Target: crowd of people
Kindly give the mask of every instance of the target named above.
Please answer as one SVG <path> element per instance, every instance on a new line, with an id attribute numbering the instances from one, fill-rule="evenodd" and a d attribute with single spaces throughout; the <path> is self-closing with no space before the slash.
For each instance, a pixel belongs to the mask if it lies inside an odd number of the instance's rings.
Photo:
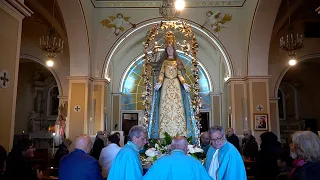
<path id="1" fill-rule="evenodd" d="M 144 147 L 148 142 L 147 133 L 144 127 L 140 126 L 133 126 L 130 130 L 128 136 L 128 142 L 121 148 L 119 144 L 120 140 L 120 134 L 116 133 L 108 136 L 108 144 L 105 148 L 103 139 L 104 133 L 98 132 L 93 146 L 89 136 L 84 134 L 78 135 L 74 141 L 65 138 L 54 156 L 53 165 L 58 167 L 58 180 L 65 180 L 75 179 L 80 180 L 100 180 L 105 179 L 112 180 L 141 179 L 145 180 L 152 179 L 187 179 L 194 180 L 198 179 L 229 180 L 235 179 L 242 180 L 246 179 L 249 174 L 257 180 L 313 180 L 320 179 L 320 140 L 318 136 L 310 131 L 298 131 L 292 135 L 292 142 L 288 149 L 284 148 L 278 140 L 278 138 L 273 132 L 265 132 L 260 135 L 260 148 L 251 131 L 246 129 L 243 133 L 243 138 L 241 143 L 232 128 L 227 129 L 226 134 L 224 129 L 220 126 L 211 127 L 208 132 L 203 132 L 200 137 L 201 143 L 201 147 L 204 151 L 206 155 L 204 165 L 198 160 L 187 154 L 188 148 L 188 142 L 186 138 L 181 136 L 174 137 L 172 141 L 170 154 L 162 157 L 155 161 L 147 170 L 143 168 L 140 159 L 140 154 Z M 0 147 L 1 155 L 1 178 L 6 179 L 23 179 L 28 180 L 39 179 L 43 179 L 43 173 L 31 165 L 29 160 L 34 156 L 34 149 L 32 141 L 24 139 L 15 145 L 7 157 L 4 148 Z M 246 169 L 244 162 L 246 160 L 253 162 L 250 170 Z M 73 142 L 75 150 L 69 153 L 69 147 Z"/>

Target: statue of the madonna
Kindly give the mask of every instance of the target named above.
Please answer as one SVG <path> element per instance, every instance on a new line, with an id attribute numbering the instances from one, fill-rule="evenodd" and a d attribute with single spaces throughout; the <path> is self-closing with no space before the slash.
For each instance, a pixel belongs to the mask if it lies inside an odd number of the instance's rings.
<path id="1" fill-rule="evenodd" d="M 177 135 L 189 137 L 194 135 L 194 129 L 191 123 L 193 118 L 194 118 L 191 104 L 190 93 L 190 86 L 186 82 L 184 76 L 185 72 L 185 68 L 182 61 L 178 57 L 175 46 L 176 43 L 174 33 L 170 31 L 165 34 L 165 50 L 161 57 L 159 61 L 160 72 L 156 78 L 157 82 L 155 86 L 152 101 L 152 105 L 149 122 L 149 138 L 163 138 L 166 131 L 170 136 L 175 136 Z"/>

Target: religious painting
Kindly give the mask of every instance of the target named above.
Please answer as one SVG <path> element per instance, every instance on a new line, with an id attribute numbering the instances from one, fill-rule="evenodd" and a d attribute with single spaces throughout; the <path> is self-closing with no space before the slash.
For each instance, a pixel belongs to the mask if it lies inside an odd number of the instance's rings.
<path id="1" fill-rule="evenodd" d="M 254 114 L 255 130 L 268 130 L 268 115 L 266 114 Z"/>

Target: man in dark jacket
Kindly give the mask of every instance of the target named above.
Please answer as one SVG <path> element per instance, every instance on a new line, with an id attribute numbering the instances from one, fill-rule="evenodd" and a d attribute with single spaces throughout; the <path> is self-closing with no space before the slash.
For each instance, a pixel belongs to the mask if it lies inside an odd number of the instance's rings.
<path id="1" fill-rule="evenodd" d="M 68 149 L 72 143 L 73 142 L 69 139 L 64 139 L 62 144 L 59 145 L 59 148 L 55 154 L 54 158 L 54 162 L 53 163 L 54 167 L 58 167 L 59 166 L 59 162 L 62 157 L 64 157 L 64 156 L 69 154 L 69 150 Z"/>
<path id="2" fill-rule="evenodd" d="M 258 152 L 258 145 L 256 141 L 254 136 L 252 134 L 251 130 L 245 130 L 244 133 L 244 139 L 242 141 L 242 155 L 246 158 L 250 158 L 248 159 L 254 160 Z"/>
<path id="3" fill-rule="evenodd" d="M 228 128 L 227 133 L 228 133 L 227 136 L 227 141 L 234 145 L 239 152 L 240 152 L 240 148 L 239 139 L 234 133 L 234 132 L 233 128 Z"/>
<path id="4" fill-rule="evenodd" d="M 42 179 L 43 175 L 41 171 L 33 169 L 30 160 L 34 156 L 34 152 L 35 150 L 33 146 L 33 142 L 31 140 L 27 139 L 22 139 L 15 145 L 14 146 L 9 154 L 7 159 L 6 170 L 5 175 L 6 179 L 11 180 L 21 179 L 26 180 L 35 180 Z"/>
<path id="5" fill-rule="evenodd" d="M 99 160 L 100 154 L 103 148 L 105 147 L 103 139 L 104 135 L 105 134 L 101 131 L 100 131 L 98 132 L 97 133 L 96 138 L 94 143 L 93 146 L 91 154 L 96 160 Z"/>
<path id="6" fill-rule="evenodd" d="M 90 152 L 91 148 L 91 140 L 89 136 L 87 135 L 78 135 L 74 143 L 75 145 L 75 150 L 68 155 L 64 156 L 60 161 L 59 166 L 59 174 L 58 179 L 61 180 L 101 180 L 103 179 L 98 162 L 98 161 L 87 153 Z"/>

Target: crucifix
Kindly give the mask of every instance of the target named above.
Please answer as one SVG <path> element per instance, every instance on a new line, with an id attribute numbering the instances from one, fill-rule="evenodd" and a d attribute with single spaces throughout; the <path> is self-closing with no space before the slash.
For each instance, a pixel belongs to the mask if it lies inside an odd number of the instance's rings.
<path id="1" fill-rule="evenodd" d="M 0 87 L 3 88 L 7 88 L 9 80 L 9 73 L 7 71 L 4 71 L 0 72 Z"/>

